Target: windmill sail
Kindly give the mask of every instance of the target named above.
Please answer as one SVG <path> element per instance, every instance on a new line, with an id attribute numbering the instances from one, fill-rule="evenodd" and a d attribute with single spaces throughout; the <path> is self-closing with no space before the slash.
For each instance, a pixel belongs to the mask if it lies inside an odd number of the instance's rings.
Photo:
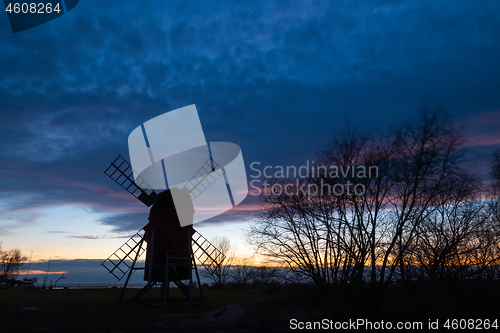
<path id="1" fill-rule="evenodd" d="M 142 229 L 130 238 L 119 248 L 105 260 L 100 264 L 103 266 L 114 276 L 119 280 L 123 278 L 132 267 L 132 270 L 137 260 L 144 252 L 146 248 L 144 242 L 144 230 Z"/>
<path id="2" fill-rule="evenodd" d="M 224 175 L 225 171 L 210 157 L 200 168 L 186 184 L 183 189 L 186 189 L 190 192 L 192 200 L 194 200 L 216 181 Z"/>
<path id="3" fill-rule="evenodd" d="M 205 268 L 208 273 L 212 275 L 217 272 L 226 257 L 223 253 L 212 244 L 204 237 L 200 233 L 196 232 L 192 237 L 192 252 L 197 261 Z"/>
<path id="4" fill-rule="evenodd" d="M 134 171 L 130 164 L 120 154 L 104 172 L 109 177 L 127 191 L 147 206 L 150 207 L 155 201 L 157 197 L 157 193 L 153 190 L 141 176 L 137 175 L 134 182 Z"/>

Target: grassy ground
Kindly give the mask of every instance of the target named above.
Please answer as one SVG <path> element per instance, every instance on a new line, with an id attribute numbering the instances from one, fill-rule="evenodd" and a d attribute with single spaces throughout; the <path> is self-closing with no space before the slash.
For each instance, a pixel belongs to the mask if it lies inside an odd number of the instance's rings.
<path id="1" fill-rule="evenodd" d="M 69 290 L 0 290 L 0 332 L 21 332 L 25 331 L 60 332 L 72 331 L 77 332 L 95 331 L 100 332 L 129 332 L 152 331 L 164 327 L 168 319 L 164 315 L 169 314 L 192 314 L 195 318 L 200 319 L 200 315 L 212 310 L 222 308 L 232 303 L 236 303 L 247 308 L 251 308 L 269 300 L 269 295 L 231 290 L 222 290 L 208 289 L 204 290 L 206 300 L 200 303 L 191 305 L 146 306 L 144 302 L 130 301 L 118 301 L 121 289 Z M 34 315 L 16 315 L 24 307 L 35 307 L 39 308 L 39 313 Z M 127 290 L 124 299 L 133 296 L 137 290 Z M 170 295 L 176 297 L 182 295 L 175 289 Z"/>
<path id="2" fill-rule="evenodd" d="M 336 321 L 365 318 L 374 321 L 420 321 L 426 323 L 430 320 L 439 319 L 442 323 L 446 319 L 497 319 L 500 325 L 500 281 L 461 281 L 457 282 L 426 283 L 404 287 L 396 286 L 390 288 L 378 302 L 370 304 L 370 295 L 358 288 L 336 289 L 326 293 L 313 286 L 301 285 L 258 285 L 245 290 L 227 289 L 204 289 L 206 300 L 193 305 L 146 306 L 144 302 L 118 301 L 121 289 L 75 290 L 0 290 L 0 332 L 78 332 L 98 333 L 105 332 L 186 332 L 275 332 L 288 330 L 292 317 L 301 321 L 320 321 L 325 318 Z M 235 323 L 209 323 L 203 319 L 207 312 L 224 307 L 235 302 L 248 310 Z M 20 309 L 32 306 L 39 307 L 39 313 L 34 315 L 16 315 Z M 133 296 L 137 290 L 128 290 L 125 299 Z M 179 290 L 174 290 L 170 296 L 181 297 Z"/>

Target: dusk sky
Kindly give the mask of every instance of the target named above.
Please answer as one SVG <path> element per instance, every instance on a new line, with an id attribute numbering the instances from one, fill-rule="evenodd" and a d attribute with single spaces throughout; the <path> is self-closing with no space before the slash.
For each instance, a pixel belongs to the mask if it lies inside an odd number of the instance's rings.
<path id="1" fill-rule="evenodd" d="M 253 162 L 274 166 L 301 165 L 312 159 L 334 134 L 343 131 L 348 123 L 358 123 L 368 132 L 382 130 L 415 117 L 418 104 L 427 97 L 442 104 L 465 125 L 469 143 L 486 159 L 500 142 L 500 1 L 245 1 L 104 1 L 82 0 L 73 10 L 51 22 L 13 34 L 6 14 L 0 15 L 0 131 L 0 238 L 3 250 L 20 248 L 27 257 L 33 251 L 33 260 L 61 259 L 104 259 L 125 241 L 125 237 L 147 224 L 148 209 L 105 176 L 103 172 L 119 153 L 128 158 L 127 138 L 132 130 L 146 121 L 168 111 L 196 103 L 207 141 L 230 141 L 240 146 L 249 176 L 253 174 L 249 166 Z M 259 201 L 250 195 L 241 205 L 218 217 L 194 227 L 205 236 L 227 235 L 242 249 L 246 248 L 243 229 L 250 223 Z M 56 270 L 68 272 L 67 283 L 84 281 L 87 277 L 71 278 L 71 270 L 62 264 Z M 107 275 L 97 262 L 95 269 Z"/>

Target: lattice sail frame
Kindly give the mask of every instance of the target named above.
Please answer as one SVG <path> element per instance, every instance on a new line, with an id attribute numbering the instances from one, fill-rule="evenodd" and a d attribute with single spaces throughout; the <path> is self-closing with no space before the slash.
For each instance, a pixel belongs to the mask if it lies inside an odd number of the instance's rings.
<path id="1" fill-rule="evenodd" d="M 191 195 L 192 200 L 194 200 L 200 195 L 209 187 L 219 179 L 225 174 L 225 170 L 217 163 L 210 157 L 200 168 L 186 184 L 183 188 L 183 190 L 187 190 Z"/>
<path id="2" fill-rule="evenodd" d="M 120 155 L 119 155 L 104 172 L 109 177 L 127 191 L 147 206 L 150 207 L 155 201 L 158 195 L 141 176 L 136 172 L 133 169 L 127 160 Z M 133 175 L 136 175 L 135 180 L 134 179 Z"/>
<path id="3" fill-rule="evenodd" d="M 209 274 L 213 275 L 220 268 L 220 264 L 225 260 L 226 256 L 218 249 L 199 233 L 197 232 L 192 235 L 192 247 L 193 255 L 198 262 L 206 269 Z"/>
<path id="4" fill-rule="evenodd" d="M 144 231 L 142 228 L 130 238 L 119 248 L 105 260 L 100 264 L 104 267 L 114 276 L 120 281 L 130 270 L 133 266 L 134 262 L 141 257 L 146 249 L 144 238 Z M 198 232 L 194 232 L 192 239 L 192 247 L 193 255 L 198 262 L 206 269 L 209 274 L 214 274 L 226 257 L 226 256 Z"/>
<path id="5" fill-rule="evenodd" d="M 120 281 L 130 270 L 138 259 L 142 256 L 146 248 L 144 237 L 145 233 L 144 229 L 141 229 L 130 238 L 119 248 L 105 260 L 100 264 L 104 267 L 116 278 Z"/>

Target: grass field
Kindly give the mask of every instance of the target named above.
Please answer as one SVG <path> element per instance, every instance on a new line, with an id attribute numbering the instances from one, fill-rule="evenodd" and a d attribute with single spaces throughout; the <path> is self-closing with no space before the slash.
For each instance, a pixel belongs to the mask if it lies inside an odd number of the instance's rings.
<path id="1" fill-rule="evenodd" d="M 246 308 L 251 308 L 269 300 L 269 296 L 265 294 L 231 290 L 222 290 L 208 289 L 204 290 L 206 300 L 190 305 L 146 306 L 143 301 L 117 301 L 122 289 L 92 289 L 82 290 L 67 289 L 63 290 L 0 290 L 0 332 L 22 332 L 26 331 L 47 332 L 64 332 L 68 331 L 83 332 L 130 332 L 153 331 L 164 328 L 169 327 L 168 315 L 172 315 L 172 321 L 178 321 L 169 326 L 174 330 L 176 326 L 182 331 L 182 322 L 176 314 L 185 314 L 185 320 L 200 320 L 205 313 L 212 310 L 222 308 L 232 303 L 236 303 Z M 39 313 L 32 315 L 16 315 L 24 307 L 35 307 L 39 308 Z M 132 296 L 138 291 L 130 288 L 125 295 L 124 299 Z M 171 297 L 182 296 L 178 290 L 172 290 Z"/>
<path id="2" fill-rule="evenodd" d="M 386 291 L 383 298 L 373 306 L 367 293 L 355 288 L 338 288 L 326 293 L 311 285 L 253 285 L 242 291 L 228 285 L 225 289 L 204 289 L 206 299 L 190 305 L 147 306 L 144 301 L 117 301 L 122 289 L 8 290 L 0 290 L 0 333 L 13 332 L 49 332 L 54 333 L 77 332 L 95 333 L 108 332 L 158 332 L 236 332 L 243 333 L 288 331 L 292 317 L 302 321 L 320 321 L 325 318 L 337 321 L 365 318 L 370 320 L 399 321 L 419 321 L 426 323 L 430 320 L 438 319 L 443 322 L 447 319 L 479 319 L 500 320 L 500 281 L 465 281 L 453 282 L 445 281 L 437 283 L 423 283 L 405 287 L 395 286 Z M 225 307 L 233 302 L 245 307 L 246 312 L 234 322 L 207 322 L 204 318 L 207 312 Z M 16 315 L 24 307 L 37 307 L 40 313 L 32 315 Z M 137 291 L 128 289 L 124 298 L 131 298 Z M 181 297 L 180 292 L 174 288 L 171 293 L 172 298 Z"/>

